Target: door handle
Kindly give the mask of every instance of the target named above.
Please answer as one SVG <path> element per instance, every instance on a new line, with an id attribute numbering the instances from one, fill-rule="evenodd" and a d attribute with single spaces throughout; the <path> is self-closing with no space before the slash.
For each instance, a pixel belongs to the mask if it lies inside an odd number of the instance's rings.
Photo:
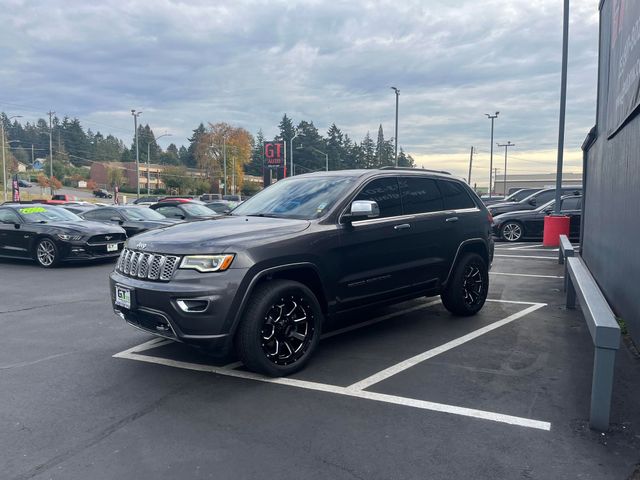
<path id="1" fill-rule="evenodd" d="M 411 228 L 411 225 L 409 224 L 399 224 L 394 226 L 394 230 L 402 230 Z"/>
<path id="2" fill-rule="evenodd" d="M 454 217 L 456 216 L 452 217 L 446 218 L 445 222 L 456 222 L 458 221 L 458 217 Z"/>

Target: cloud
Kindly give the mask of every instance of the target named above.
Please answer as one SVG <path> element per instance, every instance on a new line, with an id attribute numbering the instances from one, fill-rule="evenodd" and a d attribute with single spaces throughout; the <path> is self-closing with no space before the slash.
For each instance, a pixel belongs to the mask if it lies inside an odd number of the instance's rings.
<path id="1" fill-rule="evenodd" d="M 555 0 L 361 1 L 181 1 L 157 0 L 153 2 L 108 0 L 95 4 L 79 0 L 24 1 L 5 0 L 0 16 L 0 56 L 11 59 L 0 67 L 0 109 L 38 117 L 51 107 L 61 115 L 78 116 L 85 125 L 124 137 L 132 130 L 130 108 L 144 110 L 143 119 L 155 129 L 163 127 L 172 133 L 171 141 L 183 143 L 200 121 L 228 121 L 256 132 L 260 127 L 271 137 L 284 112 L 296 120 L 312 120 L 322 131 L 334 122 L 356 140 L 382 123 L 387 137 L 393 136 L 394 100 L 391 84 L 401 89 L 399 144 L 419 158 L 442 159 L 451 154 L 464 156 L 472 144 L 488 151 L 489 124 L 483 113 L 499 110 L 495 141 L 512 140 L 520 152 L 550 151 L 556 143 L 559 101 L 562 3 Z M 566 147 L 575 152 L 595 120 L 598 23 L 597 0 L 572 1 Z"/>

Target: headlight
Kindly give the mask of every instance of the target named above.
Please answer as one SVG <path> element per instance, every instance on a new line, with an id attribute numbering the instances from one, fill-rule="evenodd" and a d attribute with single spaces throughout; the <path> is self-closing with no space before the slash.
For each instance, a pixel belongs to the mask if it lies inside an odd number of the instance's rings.
<path id="1" fill-rule="evenodd" d="M 224 255 L 190 255 L 183 258 L 179 268 L 182 269 L 193 269 L 203 273 L 208 272 L 224 271 L 229 268 L 234 258 L 234 254 L 228 254 Z"/>
<path id="2" fill-rule="evenodd" d="M 72 240 L 73 241 L 77 241 L 81 239 L 82 237 L 81 235 L 77 235 L 61 234 L 60 233 L 56 236 L 60 239 L 64 241 Z"/>

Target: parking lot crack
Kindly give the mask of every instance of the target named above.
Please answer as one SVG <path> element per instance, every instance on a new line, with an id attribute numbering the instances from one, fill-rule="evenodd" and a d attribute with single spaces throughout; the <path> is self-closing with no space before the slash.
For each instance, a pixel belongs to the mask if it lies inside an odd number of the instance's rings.
<path id="1" fill-rule="evenodd" d="M 44 308 L 53 307 L 61 305 L 65 305 L 81 303 L 98 301 L 102 299 L 102 297 L 99 298 L 78 300 L 62 302 L 53 303 L 41 305 L 26 307 L 0 311 L 0 314 L 21 312 L 26 311 L 34 310 Z"/>
<path id="2" fill-rule="evenodd" d="M 82 444 L 67 450 L 45 462 L 19 475 L 12 478 L 11 480 L 27 480 L 35 477 L 57 466 L 78 454 L 96 445 L 111 435 L 127 425 L 139 419 L 156 410 L 172 396 L 185 391 L 186 382 L 175 388 L 147 406 L 121 419 L 102 430 Z"/>

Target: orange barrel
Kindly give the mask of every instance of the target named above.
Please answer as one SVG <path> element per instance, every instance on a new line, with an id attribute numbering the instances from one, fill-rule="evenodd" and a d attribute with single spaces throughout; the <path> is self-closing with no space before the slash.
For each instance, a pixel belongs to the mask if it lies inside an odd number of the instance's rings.
<path id="1" fill-rule="evenodd" d="M 561 215 L 548 215 L 550 216 L 545 216 L 544 221 L 543 246 L 548 247 L 555 247 L 559 246 L 559 236 L 563 234 L 569 236 L 570 228 L 570 217 Z"/>

